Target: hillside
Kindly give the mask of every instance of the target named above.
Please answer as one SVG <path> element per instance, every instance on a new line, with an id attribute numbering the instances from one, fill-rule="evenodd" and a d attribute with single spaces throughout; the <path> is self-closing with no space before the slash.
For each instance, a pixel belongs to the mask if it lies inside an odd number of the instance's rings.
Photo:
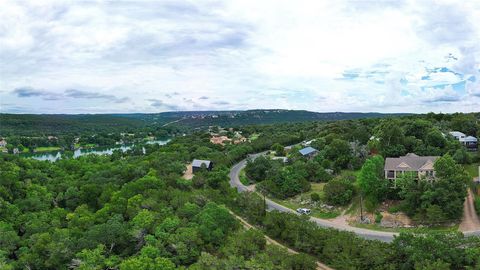
<path id="1" fill-rule="evenodd" d="M 393 114 L 371 113 L 360 113 L 354 112 L 350 113 L 338 112 L 331 112 L 323 113 L 300 110 L 249 110 L 247 111 L 208 112 L 192 114 L 194 112 L 185 112 L 184 119 L 178 124 L 194 127 L 198 127 L 215 125 L 226 126 L 236 126 L 258 124 L 265 124 L 286 123 L 314 121 L 327 121 L 348 120 L 364 118 L 379 118 L 393 116 L 397 116 L 408 115 L 406 114 Z M 164 113 L 167 115 L 171 113 Z"/>
<path id="2" fill-rule="evenodd" d="M 299 110 L 250 110 L 246 111 L 201 111 L 167 112 L 152 114 L 84 114 L 76 115 L 56 114 L 52 115 L 46 114 L 39 115 L 27 114 L 0 114 L 0 136 L 19 135 L 60 134 L 80 132 L 122 132 L 141 127 L 159 127 L 169 124 L 186 128 L 196 128 L 214 125 L 227 126 L 236 126 L 256 124 L 268 124 L 294 122 L 346 120 L 364 118 L 375 118 L 404 115 L 406 114 L 357 113 L 344 113 L 340 112 L 322 113 Z"/>

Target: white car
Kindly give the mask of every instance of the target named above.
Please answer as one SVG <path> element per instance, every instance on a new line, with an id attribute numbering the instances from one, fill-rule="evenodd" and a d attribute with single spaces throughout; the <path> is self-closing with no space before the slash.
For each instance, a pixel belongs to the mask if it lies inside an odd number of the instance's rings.
<path id="1" fill-rule="evenodd" d="M 311 212 L 311 210 L 306 208 L 298 208 L 296 211 L 297 213 L 305 215 L 309 215 Z"/>

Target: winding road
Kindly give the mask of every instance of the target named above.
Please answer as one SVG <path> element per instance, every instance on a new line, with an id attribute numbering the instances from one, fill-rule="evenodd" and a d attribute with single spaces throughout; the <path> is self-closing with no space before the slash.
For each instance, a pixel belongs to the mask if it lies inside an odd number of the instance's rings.
<path id="1" fill-rule="evenodd" d="M 391 242 L 399 234 L 392 232 L 385 232 L 359 228 L 344 224 L 335 223 L 329 220 L 314 217 L 310 217 L 310 221 L 315 222 L 318 226 L 352 232 L 361 237 L 371 240 L 379 240 L 385 242 Z M 466 199 L 465 204 L 465 216 L 460 228 L 465 236 L 480 236 L 480 223 L 473 207 L 473 197 L 470 190 L 469 195 Z M 240 181 L 239 175 L 241 170 L 244 168 L 247 163 L 247 159 L 246 158 L 233 166 L 230 170 L 230 186 L 237 188 L 238 192 L 253 191 L 253 188 L 243 185 Z M 270 211 L 275 210 L 283 212 L 299 214 L 293 210 L 275 202 L 267 198 L 266 200 L 267 206 Z M 266 152 L 259 153 L 250 155 L 250 158 L 254 159 L 262 155 L 265 155 Z M 466 221 L 469 225 L 467 226 L 463 226 Z"/>
<path id="2" fill-rule="evenodd" d="M 315 222 L 319 226 L 327 228 L 332 228 L 345 231 L 350 231 L 363 238 L 370 240 L 379 240 L 385 242 L 390 242 L 399 234 L 392 232 L 386 232 L 364 229 L 342 224 L 338 224 L 328 220 L 312 217 L 310 217 L 310 221 Z M 246 165 L 247 159 L 244 159 L 232 167 L 229 174 L 230 180 L 230 186 L 237 188 L 238 192 L 253 191 L 252 189 L 244 185 L 240 181 L 239 176 L 240 172 Z M 293 210 L 277 203 L 267 198 L 266 203 L 269 210 L 275 210 L 283 212 L 298 214 Z M 465 236 L 474 236 L 472 235 L 480 236 L 480 230 L 464 232 Z M 259 156 L 263 155 L 267 152 L 263 152 L 259 153 L 250 155 L 250 158 L 254 159 Z"/>

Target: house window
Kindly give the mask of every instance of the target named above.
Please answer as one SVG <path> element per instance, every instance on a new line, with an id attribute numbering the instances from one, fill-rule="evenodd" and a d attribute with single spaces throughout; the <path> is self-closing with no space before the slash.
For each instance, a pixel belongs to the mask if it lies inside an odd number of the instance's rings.
<path id="1" fill-rule="evenodd" d="M 395 176 L 395 175 L 394 171 L 390 170 L 391 171 L 387 171 L 387 178 L 394 178 Z"/>

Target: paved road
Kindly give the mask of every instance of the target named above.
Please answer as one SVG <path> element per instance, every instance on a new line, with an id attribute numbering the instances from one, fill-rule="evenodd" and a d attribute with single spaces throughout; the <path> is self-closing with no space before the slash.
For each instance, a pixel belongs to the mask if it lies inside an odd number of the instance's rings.
<path id="1" fill-rule="evenodd" d="M 334 223 L 328 220 L 311 217 L 310 220 L 314 222 L 319 226 L 329 228 L 334 228 L 339 230 L 350 231 L 363 238 L 371 240 L 378 240 L 386 242 L 391 242 L 398 233 L 386 232 L 364 229 L 341 224 Z M 232 167 L 229 174 L 230 180 L 230 184 L 232 187 L 236 187 L 239 192 L 249 191 L 253 191 L 252 189 L 242 184 L 239 179 L 239 172 L 245 167 L 247 159 L 245 159 Z M 297 214 L 294 210 L 281 205 L 269 199 L 266 199 L 266 203 L 269 210 L 275 210 Z M 477 226 L 473 231 L 471 227 L 468 229 L 464 229 L 463 234 L 468 237 L 471 236 L 480 236 L 480 230 Z M 267 152 L 262 152 L 249 156 L 253 159 Z M 475 214 L 473 208 L 473 202 L 471 202 L 469 212 Z M 478 217 L 475 221 L 475 226 L 477 225 Z"/>
<path id="2" fill-rule="evenodd" d="M 387 232 L 377 231 L 353 227 L 348 225 L 340 225 L 327 220 L 311 217 L 310 220 L 314 222 L 318 225 L 322 227 L 333 228 L 353 232 L 359 236 L 371 240 L 378 240 L 386 242 L 391 242 L 398 233 Z M 240 171 L 245 167 L 246 163 L 246 159 L 238 163 L 232 167 L 229 175 L 230 179 L 230 184 L 232 187 L 236 187 L 239 192 L 250 191 L 248 187 L 244 185 L 240 182 L 239 175 Z M 269 199 L 266 199 L 266 203 L 269 210 L 277 210 L 283 212 L 288 212 L 298 214 L 293 210 L 281 205 Z M 265 152 L 261 152 L 263 153 L 254 154 L 250 156 L 253 159 L 261 155 L 265 154 Z"/>

